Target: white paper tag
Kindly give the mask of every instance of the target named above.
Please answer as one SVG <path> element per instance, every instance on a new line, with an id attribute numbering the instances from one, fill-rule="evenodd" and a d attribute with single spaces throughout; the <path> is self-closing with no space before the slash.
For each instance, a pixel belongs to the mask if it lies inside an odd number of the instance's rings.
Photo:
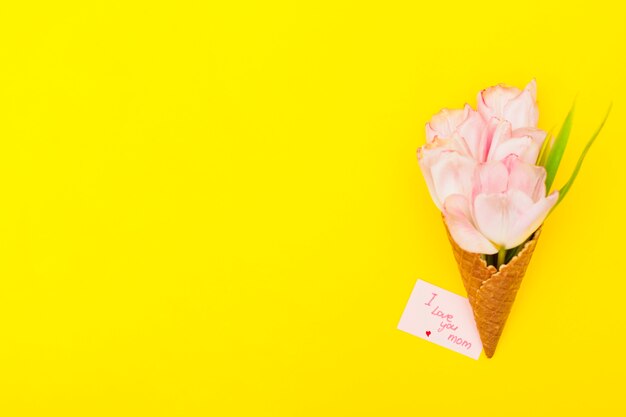
<path id="1" fill-rule="evenodd" d="M 482 350 L 482 344 L 478 333 L 470 304 L 468 299 L 433 285 L 422 280 L 418 280 L 414 288 L 398 325 L 398 329 L 475 359 L 479 357 Z"/>

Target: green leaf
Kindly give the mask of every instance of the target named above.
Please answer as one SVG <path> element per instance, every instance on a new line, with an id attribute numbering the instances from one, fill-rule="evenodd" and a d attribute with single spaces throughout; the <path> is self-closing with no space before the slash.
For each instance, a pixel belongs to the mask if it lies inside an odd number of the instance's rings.
<path id="1" fill-rule="evenodd" d="M 554 143 L 554 138 L 550 136 L 552 136 L 552 128 L 546 135 L 536 162 L 536 165 L 541 166 L 545 166 L 546 161 L 547 157 L 551 150 Z"/>
<path id="2" fill-rule="evenodd" d="M 574 102 L 560 130 L 547 154 L 545 162 L 546 176 L 546 190 L 548 193 L 555 178 L 569 138 L 572 126 L 575 104 Z"/>
<path id="3" fill-rule="evenodd" d="M 548 155 L 552 147 L 554 142 L 554 138 L 549 134 L 547 134 L 545 138 L 539 153 L 537 160 L 536 165 L 543 166 L 545 166 L 545 163 Z"/>
<path id="4" fill-rule="evenodd" d="M 577 176 L 580 169 L 585 158 L 587 153 L 601 131 L 605 124 L 612 108 L 612 103 L 611 103 L 603 120 L 590 139 L 587 143 L 580 156 L 572 174 L 566 184 L 560 189 L 557 205 L 562 200 L 569 190 L 573 184 Z"/>

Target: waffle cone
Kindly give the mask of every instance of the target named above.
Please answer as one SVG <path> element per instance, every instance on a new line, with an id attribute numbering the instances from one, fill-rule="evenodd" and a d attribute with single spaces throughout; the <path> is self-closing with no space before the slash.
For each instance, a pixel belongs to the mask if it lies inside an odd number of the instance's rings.
<path id="1" fill-rule="evenodd" d="M 535 248 L 541 228 L 537 230 L 519 253 L 498 270 L 492 265 L 487 266 L 485 260 L 481 259 L 480 254 L 467 252 L 459 247 L 454 240 L 446 227 L 447 234 L 470 302 L 485 354 L 490 359 L 494 354 L 503 329 L 510 312 L 517 293 Z"/>

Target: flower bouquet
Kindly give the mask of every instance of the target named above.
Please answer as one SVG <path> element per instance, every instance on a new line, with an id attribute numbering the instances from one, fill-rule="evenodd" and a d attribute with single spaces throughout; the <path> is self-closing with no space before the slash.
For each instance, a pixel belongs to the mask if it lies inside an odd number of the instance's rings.
<path id="1" fill-rule="evenodd" d="M 588 150 L 600 132 L 608 115 L 586 145 L 570 178 L 561 189 L 550 191 L 571 131 L 574 107 L 570 110 L 560 131 L 554 138 L 538 127 L 538 109 L 536 101 L 536 83 L 534 79 L 522 90 L 502 84 L 485 89 L 478 94 L 476 111 L 467 104 L 463 109 L 443 109 L 426 124 L 426 144 L 418 149 L 419 164 L 433 200 L 442 213 L 444 222 L 476 322 L 486 356 L 492 358 L 520 285 L 537 243 L 543 222 L 571 188 Z"/>

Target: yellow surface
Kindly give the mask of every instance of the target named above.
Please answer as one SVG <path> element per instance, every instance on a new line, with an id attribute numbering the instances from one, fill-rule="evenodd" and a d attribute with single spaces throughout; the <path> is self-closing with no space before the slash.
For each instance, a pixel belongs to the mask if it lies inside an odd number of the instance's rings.
<path id="1" fill-rule="evenodd" d="M 552 4 L 548 2 L 381 2 L 377 4 L 325 2 L 243 3 L 167 2 L 4 2 L 0 17 L 0 416 L 270 416 L 499 415 L 505 408 L 510 415 L 623 412 L 625 281 L 616 263 L 623 262 L 626 107 L 625 10 L 614 1 Z M 414 282 L 420 278 L 461 294 L 463 289 L 442 225 L 418 168 L 414 151 L 424 141 L 423 124 L 442 107 L 474 103 L 477 90 L 502 81 L 522 87 L 534 76 L 538 83 L 541 128 L 559 126 L 577 93 L 579 103 L 571 145 L 556 185 L 563 184 L 580 150 L 613 99 L 614 110 L 568 197 L 549 219 L 495 357 L 474 361 L 395 329 Z"/>

